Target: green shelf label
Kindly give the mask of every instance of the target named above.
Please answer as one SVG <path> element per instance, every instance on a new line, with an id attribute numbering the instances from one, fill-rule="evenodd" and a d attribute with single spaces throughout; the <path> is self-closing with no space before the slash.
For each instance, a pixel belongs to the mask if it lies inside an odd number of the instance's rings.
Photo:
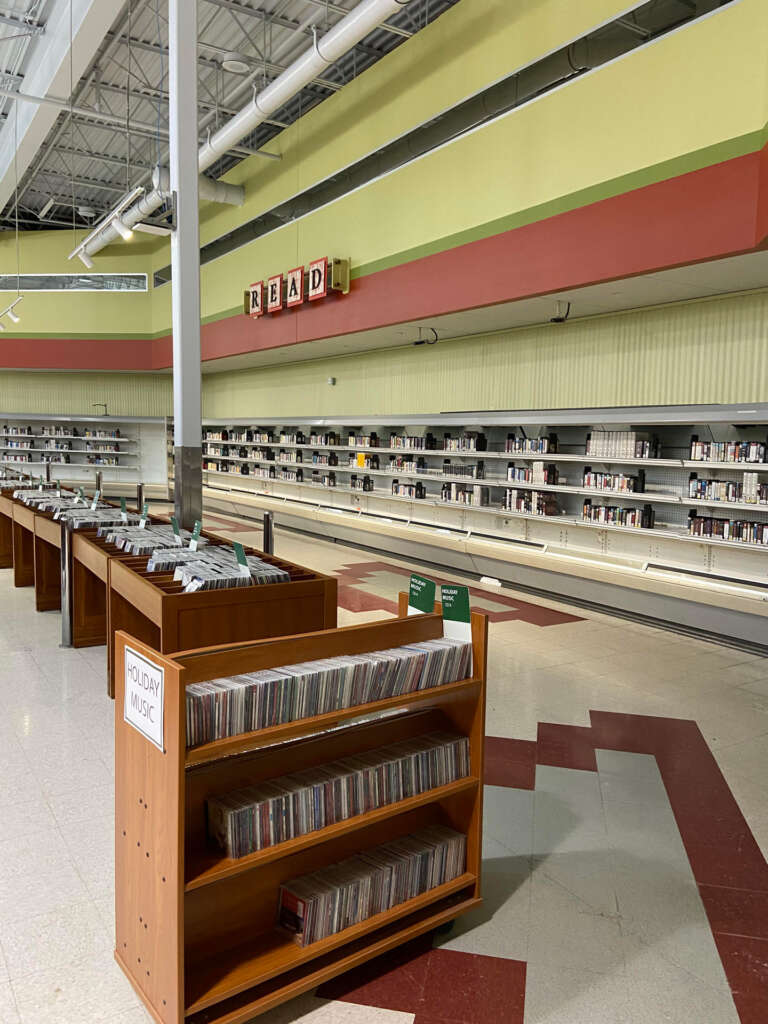
<path id="1" fill-rule="evenodd" d="M 434 609 L 436 586 L 434 581 L 416 574 L 412 574 L 410 580 L 408 607 L 408 615 L 427 613 L 432 613 Z"/>

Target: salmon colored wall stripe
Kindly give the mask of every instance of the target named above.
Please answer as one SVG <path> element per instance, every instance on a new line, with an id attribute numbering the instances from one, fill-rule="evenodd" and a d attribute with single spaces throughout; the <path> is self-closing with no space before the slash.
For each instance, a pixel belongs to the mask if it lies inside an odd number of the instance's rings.
<path id="1" fill-rule="evenodd" d="M 750 154 L 506 232 L 356 279 L 348 296 L 331 295 L 324 301 L 254 321 L 240 314 L 202 327 L 203 360 L 209 361 L 233 355 L 282 347 L 462 310 L 466 310 L 728 256 L 758 248 L 768 233 L 768 146 L 760 153 Z M 124 370 L 160 370 L 171 366 L 171 342 L 169 336 L 148 341 L 105 341 L 42 339 L 10 340 L 3 345 L 2 364 L 7 367 Z"/>

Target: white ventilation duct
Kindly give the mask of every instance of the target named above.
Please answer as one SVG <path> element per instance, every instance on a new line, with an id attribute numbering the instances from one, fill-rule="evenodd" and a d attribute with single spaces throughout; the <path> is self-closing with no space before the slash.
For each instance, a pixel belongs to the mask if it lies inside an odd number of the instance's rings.
<path id="1" fill-rule="evenodd" d="M 408 4 L 411 0 L 364 0 L 298 58 L 253 100 L 212 136 L 199 150 L 199 169 L 201 174 L 270 117 L 315 78 L 387 19 Z M 155 212 L 163 205 L 168 190 L 156 186 L 153 174 L 153 190 L 120 215 L 121 222 L 129 229 Z M 79 256 L 84 262 L 120 236 L 111 219 L 69 255 L 69 259 Z M 203 180 L 216 188 L 230 189 L 234 187 L 206 178 L 201 180 L 200 198 L 205 198 Z M 159 183 L 163 185 L 163 172 L 160 168 Z M 219 201 L 233 202 L 217 198 L 220 193 L 212 197 Z"/>

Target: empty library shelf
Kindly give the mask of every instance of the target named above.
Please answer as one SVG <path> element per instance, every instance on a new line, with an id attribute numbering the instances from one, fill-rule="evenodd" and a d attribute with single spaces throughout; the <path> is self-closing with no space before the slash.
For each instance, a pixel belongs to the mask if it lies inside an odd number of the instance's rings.
<path id="1" fill-rule="evenodd" d="M 401 594 L 397 618 L 361 625 L 165 655 L 122 631 L 116 635 L 116 700 L 125 711 L 115 715 L 116 799 L 116 958 L 152 1015 L 161 1024 L 241 1024 L 347 970 L 463 914 L 480 905 L 487 617 L 471 613 L 472 678 L 451 682 L 450 672 L 466 675 L 470 648 L 453 642 L 402 651 L 404 668 L 376 678 L 409 691 L 384 700 L 344 707 L 333 714 L 335 729 L 324 714 L 187 749 L 187 731 L 210 728 L 201 708 L 215 688 L 187 689 L 188 685 L 335 657 L 365 667 L 370 659 L 348 658 L 443 638 L 443 617 L 438 613 L 407 616 L 407 595 Z M 300 814 L 280 842 L 270 829 L 259 842 L 270 843 L 237 859 L 229 856 L 234 833 L 225 842 L 209 819 L 209 800 L 222 809 L 235 806 L 229 797 L 290 776 L 315 784 L 350 764 L 368 766 L 411 756 L 426 743 L 452 744 L 456 757 L 433 759 L 439 775 L 422 775 L 414 793 L 398 800 L 393 791 L 368 788 L 364 813 L 350 814 L 351 805 L 336 804 L 327 824 L 314 830 Z M 443 866 L 424 892 L 416 888 L 376 908 L 361 907 L 340 930 L 306 934 L 300 940 L 278 923 L 281 887 L 423 830 L 439 845 L 447 835 L 460 842 L 461 858 Z M 136 658 L 155 681 L 155 708 L 162 722 L 159 733 L 137 721 L 138 703 L 125 701 L 136 685 Z"/>

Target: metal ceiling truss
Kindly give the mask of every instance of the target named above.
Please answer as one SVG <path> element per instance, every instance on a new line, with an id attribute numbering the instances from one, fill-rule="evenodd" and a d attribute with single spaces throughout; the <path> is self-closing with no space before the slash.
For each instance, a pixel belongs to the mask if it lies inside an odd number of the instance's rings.
<path id="1" fill-rule="evenodd" d="M 61 108 L 61 114 L 18 185 L 20 220 L 26 227 L 56 227 L 89 226 L 91 221 L 76 212 L 81 205 L 102 212 L 109 197 L 149 182 L 153 166 L 168 159 L 168 87 L 167 0 L 128 0 L 70 96 L 40 98 Z M 198 0 L 200 11 L 198 55 L 199 95 L 199 128 L 201 141 L 232 118 L 253 95 L 280 75 L 315 37 L 319 38 L 354 8 L 359 0 Z M 413 0 L 310 83 L 214 165 L 209 174 L 219 177 L 247 155 L 278 156 L 261 150 L 270 139 L 452 6 L 459 0 Z M 71 0 L 28 0 L 27 13 L 43 8 L 43 16 L 27 19 L 21 11 L 0 12 L 0 118 L 11 116 L 14 91 L 24 95 L 24 76 L 36 46 L 45 45 L 45 19 L 50 20 L 52 8 Z M 221 67 L 226 56 L 236 56 L 248 69 L 244 75 L 231 74 Z M 14 223 L 13 200 L 0 213 L 0 231 Z M 52 196 L 57 203 L 41 223 L 35 216 Z M 35 30 L 28 39 L 6 42 L 15 31 Z M 4 60 L 11 47 L 18 47 L 14 62 Z M 62 217 L 62 207 L 69 202 L 70 214 Z M 165 213 L 160 210 L 152 221 L 161 222 Z"/>

